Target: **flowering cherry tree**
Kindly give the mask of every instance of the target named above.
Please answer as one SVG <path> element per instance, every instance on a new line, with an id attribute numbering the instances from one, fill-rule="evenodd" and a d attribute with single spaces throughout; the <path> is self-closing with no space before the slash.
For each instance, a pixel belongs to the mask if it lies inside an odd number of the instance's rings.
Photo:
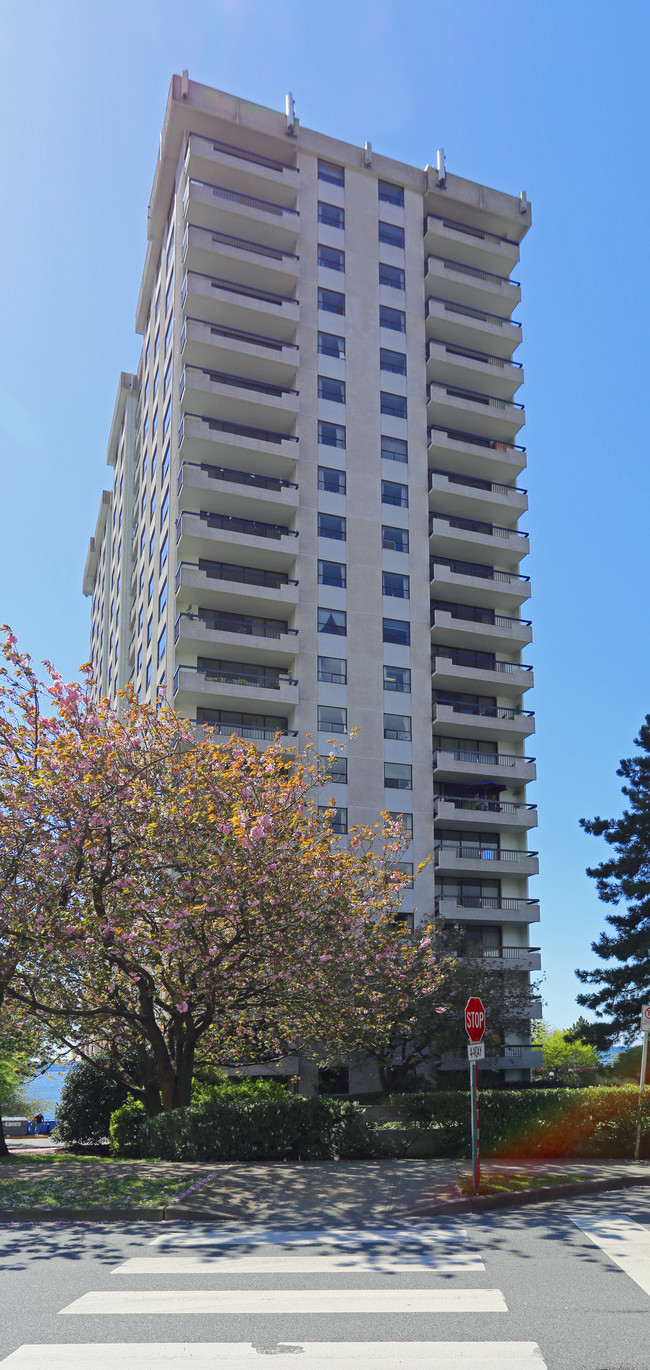
<path id="1" fill-rule="evenodd" d="M 352 832 L 346 847 L 333 835 L 317 806 L 327 779 L 310 757 L 290 754 L 278 743 L 262 752 L 238 739 L 199 741 L 191 724 L 168 707 L 142 704 L 127 690 L 114 711 L 106 699 L 94 704 L 87 673 L 80 684 L 64 684 L 52 666 L 42 681 L 9 633 L 4 644 L 5 665 L 0 681 L 0 832 L 11 834 L 11 861 L 3 856 L 0 925 L 0 993 L 47 1023 L 53 1037 L 92 1061 L 108 1050 L 112 1069 L 153 1112 L 188 1104 L 196 1056 L 229 1065 L 273 1058 L 295 1049 L 321 1056 L 352 1050 L 366 1039 L 367 1024 L 403 1013 L 415 984 L 432 988 L 440 974 L 434 955 L 403 936 L 399 919 L 406 878 L 395 868 L 405 841 L 395 824 Z M 143 1060 L 143 1070 L 133 1072 L 134 1048 Z"/>

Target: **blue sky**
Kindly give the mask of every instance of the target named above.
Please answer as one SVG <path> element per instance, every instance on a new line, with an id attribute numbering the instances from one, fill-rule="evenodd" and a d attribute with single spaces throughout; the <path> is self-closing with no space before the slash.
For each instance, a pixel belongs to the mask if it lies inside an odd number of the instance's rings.
<path id="1" fill-rule="evenodd" d="M 516 194 L 524 188 L 533 204 L 533 223 L 517 275 L 522 281 L 528 448 L 534 616 L 537 732 L 540 875 L 546 1014 L 559 1027 L 576 1018 L 574 966 L 594 963 L 588 948 L 605 915 L 583 868 L 599 859 L 599 844 L 579 830 L 579 817 L 620 811 L 618 766 L 650 705 L 648 609 L 648 425 L 643 416 L 648 374 L 648 291 L 647 60 L 650 13 L 641 0 L 523 2 L 518 0 L 291 0 L 187 0 L 183 6 L 164 0 L 65 0 L 8 5 L 0 11 L 3 78 L 0 87 L 2 220 L 0 229 L 2 504 L 0 614 L 36 658 L 50 657 L 69 678 L 87 654 L 88 606 L 79 589 L 86 550 L 106 476 L 105 449 L 119 371 L 136 369 L 139 350 L 133 319 L 145 248 L 145 218 L 170 76 L 186 67 L 193 78 L 279 109 L 291 88 L 302 123 L 423 167 L 444 145 L 449 171 Z"/>

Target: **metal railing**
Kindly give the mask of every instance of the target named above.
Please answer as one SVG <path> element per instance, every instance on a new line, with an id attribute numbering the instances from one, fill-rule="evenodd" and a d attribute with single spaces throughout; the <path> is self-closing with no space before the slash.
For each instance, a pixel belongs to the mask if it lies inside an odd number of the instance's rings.
<path id="1" fill-rule="evenodd" d="M 447 604 L 435 604 L 432 609 L 431 620 L 431 626 L 434 626 L 436 613 L 447 613 L 451 619 L 464 622 L 475 622 L 489 626 L 493 626 L 509 628 L 513 626 L 528 627 L 532 626 L 532 621 L 521 618 L 502 615 L 488 609 L 482 609 L 477 607 Z"/>
<path id="2" fill-rule="evenodd" d="M 216 735 L 254 740 L 273 741 L 278 735 L 282 737 L 298 737 L 298 731 L 285 728 L 269 728 L 246 725 L 234 725 L 230 723 L 197 719 L 189 719 L 194 725 Z"/>
<path id="3" fill-rule="evenodd" d="M 237 192 L 213 183 L 209 183 L 195 177 L 190 177 L 187 182 L 183 202 L 185 211 L 189 198 L 189 187 L 198 186 L 211 192 L 215 198 L 219 198 L 276 215 L 280 218 L 286 214 L 298 217 L 300 211 L 259 198 Z"/>
<path id="4" fill-rule="evenodd" d="M 270 337 L 245 330 L 223 325 L 219 325 L 191 316 L 186 316 L 185 324 L 193 323 L 209 329 L 211 334 L 263 347 L 280 352 L 285 348 L 299 350 L 298 344 Z"/>
<path id="5" fill-rule="evenodd" d="M 438 670 L 437 663 L 439 657 L 443 661 L 449 661 L 455 665 L 481 671 L 485 670 L 506 674 L 513 674 L 520 671 L 532 672 L 533 666 L 520 663 L 515 663 L 497 659 L 485 660 L 477 659 L 474 653 L 438 647 L 432 655 L 432 670 Z M 475 657 L 467 661 L 465 657 Z"/>
<path id="6" fill-rule="evenodd" d="M 523 370 L 523 364 L 514 360 L 500 357 L 458 345 L 447 343 L 440 339 L 433 338 L 429 340 L 427 352 L 429 359 L 432 355 L 431 349 L 435 346 L 443 348 L 446 353 L 463 358 L 476 361 L 503 369 L 509 365 Z"/>
<path id="7" fill-rule="evenodd" d="M 189 467 L 204 472 L 211 478 L 235 484 L 279 492 L 285 488 L 298 489 L 298 484 L 278 477 L 265 476 L 254 473 L 203 463 L 185 461 L 180 465 L 179 476 L 179 491 L 182 487 L 184 469 Z"/>
<path id="8" fill-rule="evenodd" d="M 268 624 L 242 618 L 226 617 L 217 613 L 212 614 L 205 612 L 197 614 L 186 611 L 182 611 L 177 617 L 174 627 L 174 641 L 178 642 L 180 635 L 180 623 L 182 619 L 189 620 L 203 625 L 212 631 L 231 632 L 243 635 L 274 640 L 279 640 L 284 635 L 298 635 L 298 630 L 290 627 L 285 624 Z"/>
<path id="9" fill-rule="evenodd" d="M 451 758 L 455 761 L 466 762 L 476 765 L 485 764 L 500 767 L 513 768 L 520 764 L 533 765 L 536 758 L 502 753 L 489 753 L 478 751 L 440 747 L 435 749 L 433 753 L 433 761 L 434 767 L 443 764 L 441 758 Z"/>
<path id="10" fill-rule="evenodd" d="M 498 721 L 516 721 L 522 718 L 534 718 L 534 711 L 514 707 L 493 705 L 477 705 L 464 702 L 457 702 L 437 700 L 434 703 L 434 718 L 437 718 L 439 709 L 444 708 L 451 709 L 453 713 L 463 714 L 467 716 L 492 718 Z"/>
<path id="11" fill-rule="evenodd" d="M 429 490 L 436 489 L 432 478 L 437 475 L 445 477 L 451 484 L 458 484 L 490 493 L 504 494 L 509 497 L 515 494 L 527 495 L 527 490 L 521 487 L 487 480 L 439 468 L 430 468 L 430 481 Z"/>
<path id="12" fill-rule="evenodd" d="M 450 903 L 456 907 L 491 910 L 502 909 L 509 911 L 518 911 L 527 907 L 539 905 L 539 900 L 519 897 L 505 897 L 500 895 L 484 896 L 472 896 L 463 894 L 447 900 L 444 895 L 436 897 L 435 903 L 438 910 L 440 903 Z M 527 950 L 541 950 L 538 948 L 530 948 Z M 523 856 L 530 853 L 518 853 Z"/>
<path id="13" fill-rule="evenodd" d="M 287 257 L 299 261 L 298 254 L 285 250 L 258 243 L 252 240 L 246 240 L 230 234 L 214 231 L 197 224 L 188 223 L 185 228 L 182 246 L 182 255 L 184 260 L 190 245 L 189 238 L 189 232 L 206 234 L 212 243 L 217 243 L 280 261 Z"/>
<path id="14" fill-rule="evenodd" d="M 202 676 L 205 680 L 240 686 L 252 686 L 256 688 L 279 690 L 284 685 L 297 686 L 298 680 L 282 675 L 273 677 L 257 674 L 253 671 L 230 671 L 217 667 L 205 667 L 182 665 L 177 668 L 174 674 L 174 693 L 178 693 L 179 685 L 179 677 L 181 672 L 191 672 Z"/>
<path id="15" fill-rule="evenodd" d="M 287 394 L 298 395 L 300 391 L 291 387 L 277 385 L 230 373 L 225 373 L 204 367 L 188 364 L 182 370 L 180 382 L 180 388 L 181 396 L 186 385 L 186 373 L 197 373 L 206 377 L 212 382 L 254 391 L 277 398 L 281 398 Z"/>
<path id="16" fill-rule="evenodd" d="M 494 315 L 490 312 L 435 296 L 430 294 L 426 299 L 425 304 L 428 313 L 429 302 L 442 304 L 446 312 L 457 314 L 501 327 L 509 325 L 520 330 L 521 324 L 512 318 L 506 318 Z"/>
<path id="17" fill-rule="evenodd" d="M 432 214 L 426 214 L 425 234 L 428 230 L 428 221 L 432 220 L 440 224 L 444 227 L 485 241 L 498 244 L 505 243 L 513 247 L 518 247 L 518 243 L 504 236 L 491 233 L 473 226 Z"/>
<path id="18" fill-rule="evenodd" d="M 491 799 L 463 798 L 456 796 L 439 795 L 434 797 L 434 814 L 441 804 L 448 804 L 456 810 L 496 813 L 501 814 L 515 814 L 523 811 L 528 812 L 536 811 L 537 804 L 525 804 L 509 801 L 500 801 Z"/>
<path id="19" fill-rule="evenodd" d="M 435 567 L 444 566 L 454 574 L 471 576 L 506 584 L 518 582 L 529 583 L 530 577 L 522 574 L 497 570 L 491 567 L 483 566 L 479 564 L 467 563 L 456 560 L 437 557 L 431 557 L 430 562 L 430 569 L 431 577 L 435 578 Z"/>
<path id="20" fill-rule="evenodd" d="M 285 442 L 298 442 L 297 436 L 237 423 L 230 422 L 192 413 L 186 411 L 179 432 L 179 441 L 182 440 L 185 420 L 191 419 L 207 425 L 211 430 L 248 438 L 258 441 L 272 442 L 278 444 Z"/>
<path id="21" fill-rule="evenodd" d="M 428 262 L 432 260 L 441 262 L 446 269 L 478 279 L 490 282 L 495 282 L 501 285 L 509 284 L 520 289 L 520 282 L 513 280 L 508 276 L 504 276 L 462 263 L 451 259 L 447 259 L 437 254 L 429 253 L 425 266 L 425 276 L 429 270 Z"/>
<path id="22" fill-rule="evenodd" d="M 430 512 L 429 529 L 430 535 L 433 534 L 433 520 L 438 520 L 446 524 L 451 528 L 478 533 L 502 540 L 508 540 L 512 538 L 528 538 L 528 533 L 518 529 L 510 529 L 482 521 L 456 516 L 451 516 L 434 510 Z"/>
<path id="23" fill-rule="evenodd" d="M 520 960 L 525 961 L 529 955 L 540 952 L 542 948 L 536 947 L 519 947 L 503 946 L 499 948 L 495 948 L 484 946 L 480 948 L 480 955 L 485 959 L 514 960 Z"/>
<path id="24" fill-rule="evenodd" d="M 524 404 L 510 400 L 506 400 L 452 385 L 448 385 L 438 382 L 431 382 L 428 387 L 427 403 L 436 402 L 435 391 L 441 391 L 450 397 L 481 404 L 486 407 L 496 408 L 504 411 L 511 408 L 523 410 Z"/>
<path id="25" fill-rule="evenodd" d="M 299 302 L 295 296 L 287 296 L 242 283 L 219 277 L 190 268 L 186 273 L 181 293 L 183 303 L 185 299 L 189 288 L 188 280 L 189 276 L 209 281 L 212 288 L 222 290 L 229 293 L 238 294 L 280 307 L 286 304 L 298 306 Z"/>
<path id="26" fill-rule="evenodd" d="M 249 536 L 258 536 L 278 541 L 285 537 L 298 537 L 298 532 L 281 525 L 277 525 L 256 520 L 202 511 L 199 516 L 210 528 L 237 533 Z M 179 523 L 186 516 L 197 517 L 190 511 L 183 511 L 180 516 Z"/>
<path id="27" fill-rule="evenodd" d="M 451 441 L 465 443 L 495 451 L 512 452 L 526 452 L 525 446 L 482 436 L 472 433 L 450 429 L 444 425 L 430 424 L 428 428 L 428 434 L 429 446 L 432 441 L 431 434 L 435 432 L 444 433 Z"/>
<path id="28" fill-rule="evenodd" d="M 292 164 L 287 164 L 277 159 L 264 156 L 263 154 L 251 151 L 213 139 L 197 133 L 190 133 L 190 147 L 194 140 L 209 143 L 214 150 L 222 152 L 242 160 L 257 164 L 266 168 L 280 172 L 289 171 L 299 172 L 299 168 Z"/>
<path id="29" fill-rule="evenodd" d="M 199 562 L 184 561 L 180 562 L 176 574 L 176 591 L 180 588 L 182 578 L 181 573 L 184 566 L 198 570 L 211 579 L 224 580 L 231 583 L 252 585 L 279 590 L 288 585 L 297 586 L 298 581 L 281 572 L 274 572 L 254 567 L 240 566 L 203 560 Z"/>
<path id="30" fill-rule="evenodd" d="M 434 856 L 436 864 L 439 864 L 440 854 L 443 851 L 460 859 L 466 859 L 474 861 L 496 861 L 514 864 L 525 862 L 532 858 L 538 858 L 538 852 L 489 847 L 489 846 L 465 843 L 461 844 L 450 844 L 442 842 L 434 845 Z"/>

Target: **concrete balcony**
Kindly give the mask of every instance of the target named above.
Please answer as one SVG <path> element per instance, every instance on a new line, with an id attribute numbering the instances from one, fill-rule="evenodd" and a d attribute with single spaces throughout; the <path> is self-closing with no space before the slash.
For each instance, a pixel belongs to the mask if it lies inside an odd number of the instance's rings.
<path id="1" fill-rule="evenodd" d="M 430 490 L 429 501 L 431 510 L 435 506 L 441 513 L 476 519 L 495 519 L 498 523 L 509 525 L 528 509 L 527 491 L 512 484 L 505 484 L 466 475 L 453 471 L 434 469 L 429 472 Z"/>
<path id="2" fill-rule="evenodd" d="M 481 924 L 488 922 L 526 924 L 540 920 L 540 908 L 539 901 L 525 898 L 500 897 L 464 897 L 453 899 L 436 898 L 435 903 L 436 912 L 447 920 L 464 924 L 473 922 Z M 521 952 L 524 956 L 540 950 L 536 948 L 503 948 L 499 949 L 483 948 L 483 955 L 499 962 L 510 958 L 517 963 L 517 958 L 514 953 Z M 512 958 L 499 955 L 499 951 L 513 952 Z M 521 967 L 527 969 L 540 969 L 539 965 Z"/>
<path id="3" fill-rule="evenodd" d="M 295 296 L 299 272 L 299 259 L 297 254 L 256 242 L 253 238 L 240 238 L 226 232 L 188 224 L 183 241 L 183 269 L 244 284 L 252 288 L 288 296 Z"/>
<path id="4" fill-rule="evenodd" d="M 447 823 L 459 829 L 474 828 L 479 824 L 483 830 L 499 830 L 500 832 L 527 831 L 536 826 L 538 822 L 536 806 L 509 801 L 438 796 L 434 798 L 434 823 Z"/>
<path id="5" fill-rule="evenodd" d="M 519 260 L 519 243 L 475 226 L 428 213 L 425 220 L 424 233 L 424 249 L 426 254 L 431 253 L 443 258 L 451 258 L 481 270 L 507 278 Z"/>
<path id="6" fill-rule="evenodd" d="M 521 290 L 519 284 L 495 273 L 491 273 L 451 258 L 430 254 L 425 260 L 425 294 L 491 313 L 508 320 L 521 299 Z"/>
<path id="7" fill-rule="evenodd" d="M 265 567 L 272 571 L 287 571 L 293 566 L 297 553 L 298 534 L 284 525 L 219 514 L 185 512 L 179 517 L 177 529 L 177 544 L 179 560 L 193 560 L 201 557 L 233 559 L 243 556 L 250 567 Z"/>
<path id="8" fill-rule="evenodd" d="M 429 525 L 430 544 L 432 552 L 439 556 L 462 559 L 475 563 L 485 557 L 490 561 L 496 556 L 504 569 L 517 566 L 522 559 L 529 554 L 530 546 L 527 534 L 516 529 L 442 513 L 436 510 L 430 514 Z"/>
<path id="9" fill-rule="evenodd" d="M 280 203 L 278 197 L 259 197 L 227 186 L 221 176 L 218 181 L 188 178 L 183 195 L 183 208 L 185 221 L 195 226 L 229 233 L 233 236 L 263 243 L 284 251 L 295 251 L 300 227 L 300 219 L 295 210 Z"/>
<path id="10" fill-rule="evenodd" d="M 283 341 L 268 333 L 252 332 L 215 323 L 199 318 L 185 317 L 181 333 L 181 349 L 184 363 L 240 375 L 282 386 L 295 387 L 299 356 L 297 343 Z"/>
<path id="11" fill-rule="evenodd" d="M 522 341 L 522 330 L 519 323 L 501 317 L 497 314 L 463 305 L 443 297 L 438 294 L 429 294 L 425 302 L 425 329 L 427 338 L 485 352 L 502 358 L 508 362 L 512 360 L 513 353 Z"/>
<path id="12" fill-rule="evenodd" d="M 265 623 L 259 618 L 237 618 L 236 614 L 205 610 L 198 613 L 181 612 L 175 622 L 174 641 L 177 648 L 185 657 L 193 652 L 196 656 L 215 655 L 287 668 L 294 662 L 298 649 L 298 632 L 287 625 Z"/>
<path id="13" fill-rule="evenodd" d="M 530 597 L 530 582 L 528 577 L 477 563 L 443 559 L 436 555 L 430 559 L 430 574 L 433 597 L 456 603 L 482 606 L 501 612 L 506 616 L 517 616 L 510 611 Z"/>
<path id="14" fill-rule="evenodd" d="M 487 480 L 511 485 L 526 466 L 525 448 L 509 442 L 501 442 L 469 431 L 441 426 L 430 426 L 428 432 L 429 467 L 450 470 Z"/>
<path id="15" fill-rule="evenodd" d="M 215 611 L 221 610 L 235 614 L 273 617 L 277 619 L 285 619 L 292 615 L 298 602 L 298 581 L 279 572 L 273 572 L 233 562 L 206 560 L 180 563 L 176 573 L 176 606 L 179 611 L 190 610 L 199 603 L 205 609 Z"/>
<path id="16" fill-rule="evenodd" d="M 264 460 L 265 471 L 270 475 L 289 480 L 294 473 L 298 454 L 298 439 L 277 429 L 266 429 L 200 415 L 184 413 L 179 429 L 179 461 L 236 468 L 240 465 L 249 469 Z"/>
<path id="17" fill-rule="evenodd" d="M 254 193 L 270 199 L 284 206 L 295 208 L 300 181 L 300 173 L 297 166 L 283 159 L 267 155 L 257 149 L 223 142 L 192 133 L 189 138 L 184 169 L 189 176 L 210 181 L 216 179 L 223 185 L 245 193 L 254 187 Z"/>
<path id="18" fill-rule="evenodd" d="M 484 959 L 488 968 L 492 966 L 499 970 L 510 969 L 515 969 L 527 972 L 535 972 L 541 970 L 541 948 L 533 947 L 526 948 L 506 945 L 499 948 L 483 947 L 481 951 L 482 959 Z M 538 1009 L 539 1001 L 535 998 L 532 1002 L 535 1010 L 530 1016 L 536 1018 L 542 1016 Z"/>
<path id="19" fill-rule="evenodd" d="M 269 520 L 287 526 L 293 519 L 298 503 L 298 484 L 283 479 L 249 471 L 212 465 L 183 462 L 179 475 L 178 506 L 179 512 L 195 512 L 199 508 L 204 511 L 227 514 L 253 520 Z"/>
<path id="20" fill-rule="evenodd" d="M 482 739 L 501 743 L 505 749 L 508 745 L 523 741 L 535 732 L 534 713 L 517 708 L 499 705 L 475 705 L 442 703 L 436 699 L 433 704 L 432 718 L 437 735 L 450 737 Z"/>
<path id="21" fill-rule="evenodd" d="M 188 271 L 183 281 L 181 300 L 186 316 L 203 318 L 212 323 L 262 334 L 269 334 L 284 342 L 294 342 L 299 316 L 299 302 L 295 297 L 252 287 L 241 281 L 230 281 L 224 277 Z"/>
<path id="22" fill-rule="evenodd" d="M 203 418 L 213 418 L 274 431 L 284 436 L 294 434 L 298 410 L 298 390 L 235 374 L 185 365 L 181 374 L 180 383 L 181 402 L 183 409 L 193 414 L 200 413 Z"/>
<path id="23" fill-rule="evenodd" d="M 209 741 L 218 745 L 222 742 L 228 741 L 232 736 L 255 742 L 258 750 L 263 751 L 279 742 L 288 752 L 295 748 L 299 731 L 283 726 L 285 720 L 278 718 L 278 727 L 246 724 L 230 722 L 216 722 L 200 721 L 193 717 L 190 721 L 194 724 L 196 737 L 199 742 Z"/>
<path id="24" fill-rule="evenodd" d="M 533 669 L 522 664 L 496 660 L 489 664 L 462 664 L 463 658 L 444 653 L 441 647 L 435 647 L 432 659 L 432 686 L 437 690 L 482 694 L 496 694 L 500 697 L 518 697 L 533 686 Z"/>
<path id="25" fill-rule="evenodd" d="M 509 784 L 526 784 L 536 779 L 535 759 L 502 752 L 496 753 L 481 752 L 471 748 L 461 750 L 438 746 L 433 752 L 433 768 L 435 782 L 453 781 L 460 782 L 481 779 Z M 434 742 L 445 740 L 434 738 Z"/>
<path id="26" fill-rule="evenodd" d="M 476 391 L 510 403 L 524 380 L 523 367 L 519 362 L 510 362 L 493 354 L 440 340 L 434 338 L 429 341 L 427 349 L 427 381 L 444 386 L 448 385 L 471 391 Z"/>
<path id="27" fill-rule="evenodd" d="M 174 673 L 174 707 L 180 711 L 193 713 L 198 707 L 250 710 L 254 712 L 258 709 L 263 710 L 265 714 L 278 714 L 285 718 L 288 709 L 294 709 L 298 699 L 298 681 L 288 677 L 280 677 L 274 682 L 262 675 L 255 677 L 255 667 L 251 666 L 251 675 L 226 669 L 202 669 L 195 666 L 179 665 Z"/>
<path id="28" fill-rule="evenodd" d="M 432 606 L 431 638 L 434 643 L 438 642 L 455 647 L 490 651 L 497 650 L 508 652 L 518 651 L 532 641 L 532 623 L 528 620 L 497 614 L 490 610 L 473 609 L 467 606 L 441 608 Z"/>
<path id="29" fill-rule="evenodd" d="M 492 441 L 511 443 L 525 422 L 525 415 L 523 405 L 496 398 L 478 391 L 443 384 L 429 383 L 428 390 L 427 421 L 429 425 L 462 430 L 468 433 L 475 433 Z"/>
<path id="30" fill-rule="evenodd" d="M 493 848 L 468 840 L 464 844 L 437 844 L 434 848 L 434 866 L 442 874 L 477 874 L 485 878 L 504 876 L 529 877 L 538 874 L 538 853 L 508 848 Z M 534 921 L 527 915 L 521 918 L 513 918 L 512 921 Z M 483 911 L 480 921 L 487 921 Z"/>

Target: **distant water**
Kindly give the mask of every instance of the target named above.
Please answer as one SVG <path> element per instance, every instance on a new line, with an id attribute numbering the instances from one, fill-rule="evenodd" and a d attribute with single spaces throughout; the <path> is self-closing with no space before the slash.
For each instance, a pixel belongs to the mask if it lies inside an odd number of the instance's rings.
<path id="1" fill-rule="evenodd" d="M 25 1082 L 21 1090 L 26 1098 L 39 1103 L 46 1117 L 55 1115 L 60 1099 L 67 1072 L 71 1068 L 72 1062 L 54 1064 L 44 1072 Z"/>

